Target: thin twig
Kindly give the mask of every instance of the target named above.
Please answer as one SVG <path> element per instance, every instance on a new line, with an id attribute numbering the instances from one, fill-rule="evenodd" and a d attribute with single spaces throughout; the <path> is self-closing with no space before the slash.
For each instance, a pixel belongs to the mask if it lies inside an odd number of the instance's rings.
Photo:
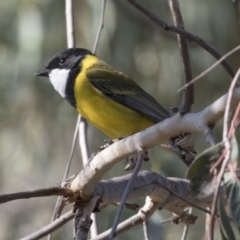
<path id="1" fill-rule="evenodd" d="M 237 107 L 236 108 L 234 115 L 232 119 L 231 126 L 228 133 L 228 137 L 231 138 L 232 138 L 236 130 L 236 128 L 238 128 L 239 117 L 240 113 L 240 102 L 239 102 Z"/>
<path id="2" fill-rule="evenodd" d="M 86 119 L 82 117 L 79 126 L 79 142 L 81 151 L 82 159 L 84 165 L 87 164 L 89 157 L 89 151 L 87 142 L 87 121 Z M 106 0 L 102 0 L 102 4 L 100 12 L 100 22 L 97 33 L 95 39 L 94 45 L 92 51 L 95 55 L 97 48 L 98 44 L 100 39 L 101 33 L 104 27 L 104 21 L 106 4 Z"/>
<path id="3" fill-rule="evenodd" d="M 144 236 L 144 240 L 149 240 L 149 235 L 148 226 L 148 222 L 147 221 L 143 221 L 143 228 Z"/>
<path id="4" fill-rule="evenodd" d="M 120 234 L 125 232 L 134 227 L 139 225 L 143 223 L 143 221 L 147 221 L 159 207 L 159 203 L 155 202 L 153 202 L 151 198 L 147 197 L 146 198 L 145 205 L 139 210 L 137 214 L 134 215 L 122 222 L 117 226 L 116 235 L 120 235 Z M 91 238 L 91 240 L 100 240 L 107 239 L 111 231 L 111 229 L 108 229 L 108 230 L 100 234 L 94 238 Z M 165 223 L 165 221 L 161 222 L 160 221 L 160 225 Z"/>
<path id="5" fill-rule="evenodd" d="M 225 59 L 229 56 L 231 55 L 240 49 L 240 45 L 236 47 L 224 55 L 217 61 L 212 65 L 200 74 L 182 87 L 177 90 L 177 92 L 179 92 L 185 89 L 198 80 L 204 76 L 212 70 L 217 66 Z"/>
<path id="6" fill-rule="evenodd" d="M 53 196 L 60 196 L 71 197 L 73 196 L 73 192 L 68 188 L 57 187 L 53 187 L 51 188 L 41 189 L 30 191 L 20 192 L 9 194 L 0 195 L 0 204 L 12 201 L 14 200 L 25 199 L 40 197 Z"/>
<path id="7" fill-rule="evenodd" d="M 69 211 L 61 216 L 61 217 L 35 232 L 25 237 L 20 239 L 21 240 L 33 240 L 40 239 L 56 230 L 72 219 L 74 218 L 75 214 L 71 211 Z"/>
<path id="8" fill-rule="evenodd" d="M 138 215 L 140 214 L 136 214 L 126 220 L 120 223 L 117 228 L 116 234 L 119 235 L 124 232 L 143 223 L 143 219 Z M 91 240 L 100 240 L 107 239 L 111 231 L 111 229 L 108 229 L 108 230 L 100 234 L 94 238 L 91 238 Z M 159 225 L 162 225 L 167 223 L 172 222 L 172 221 L 175 217 L 173 216 L 169 218 L 160 222 Z M 150 216 L 152 215 L 151 213 Z"/>
<path id="9" fill-rule="evenodd" d="M 236 108 L 231 121 L 231 125 L 228 134 L 228 138 L 232 140 L 232 138 L 233 138 L 239 123 L 240 119 L 240 102 L 239 102 L 237 107 Z M 233 178 L 238 179 L 237 172 L 236 174 L 237 163 L 236 159 L 232 159 L 232 161 L 228 163 L 228 168 L 229 170 L 232 174 Z"/>
<path id="10" fill-rule="evenodd" d="M 209 233 L 208 240 L 213 240 L 214 234 L 214 222 L 216 210 L 216 208 L 218 196 L 220 186 L 224 172 L 230 158 L 231 154 L 231 146 L 230 142 L 228 138 L 228 121 L 230 109 L 230 107 L 232 99 L 233 91 L 237 83 L 238 79 L 240 75 L 240 68 L 239 68 L 230 86 L 227 100 L 225 112 L 224 117 L 223 136 L 223 139 L 225 144 L 226 154 L 219 173 L 217 178 L 216 189 L 214 193 L 213 202 L 212 201 L 211 215 Z"/>
<path id="11" fill-rule="evenodd" d="M 63 177 L 63 182 L 66 179 L 69 173 L 70 168 L 74 151 L 76 145 L 76 141 L 78 132 L 78 126 L 80 122 L 81 117 L 79 114 L 76 125 L 72 142 L 71 149 L 67 163 Z M 51 220 L 51 222 L 55 220 L 60 215 L 63 208 L 64 203 L 63 202 L 63 198 L 61 195 L 57 200 L 55 205 Z M 51 234 L 49 234 L 48 239 L 49 240 L 51 239 Z"/>
<path id="12" fill-rule="evenodd" d="M 180 50 L 182 58 L 184 72 L 185 78 L 185 84 L 189 83 L 192 78 L 192 72 L 190 59 L 189 55 L 188 46 L 187 40 L 185 36 L 178 34 L 177 35 L 178 43 Z M 192 84 L 191 87 L 187 88 L 184 92 L 182 102 L 179 111 L 182 115 L 190 111 L 192 106 L 194 102 L 194 87 Z M 174 22 L 175 25 L 180 28 L 184 29 L 184 24 L 181 13 L 178 0 L 168 0 L 169 5 L 171 10 Z"/>
<path id="13" fill-rule="evenodd" d="M 185 225 L 184 228 L 183 233 L 181 239 L 182 240 L 186 240 L 189 227 L 189 225 Z M 188 213 L 189 214 L 193 213 L 192 212 L 192 208 L 189 208 Z"/>
<path id="14" fill-rule="evenodd" d="M 205 235 L 204 239 L 207 240 L 208 239 L 210 226 L 211 215 L 207 214 L 206 214 L 205 218 L 206 216 L 205 225 Z M 209 208 L 208 208 L 209 210 L 211 209 Z"/>
<path id="15" fill-rule="evenodd" d="M 73 6 L 73 1 L 71 0 L 65 0 L 65 10 L 66 28 L 67 42 L 68 48 L 72 48 L 76 46 L 75 37 L 74 25 Z M 72 162 L 72 158 L 74 150 L 76 143 L 78 126 L 80 121 L 80 116 L 78 116 L 77 125 L 76 124 L 73 140 L 69 157 L 65 171 L 63 178 L 63 181 L 67 178 L 70 168 Z M 58 215 L 60 215 L 60 212 L 63 208 L 63 199 L 62 197 L 58 197 L 58 198 L 55 205 L 51 220 L 51 222 L 55 220 Z M 46 239 L 50 240 L 51 238 L 51 232 Z"/>
<path id="16" fill-rule="evenodd" d="M 239 68 L 231 84 L 229 89 L 228 98 L 227 100 L 225 112 L 223 122 L 224 122 L 223 129 L 223 140 L 229 139 L 228 138 L 228 120 L 230 112 L 231 103 L 233 94 L 233 91 L 237 83 L 238 79 L 240 75 L 240 68 Z"/>
<path id="17" fill-rule="evenodd" d="M 87 134 L 87 124 L 86 120 L 84 118 L 85 121 L 81 121 L 80 128 L 79 126 L 80 134 L 80 143 L 81 147 L 82 157 L 83 161 L 85 158 L 85 164 L 86 162 L 86 158 L 88 161 L 89 157 L 89 152 L 87 142 L 87 138 L 86 140 Z M 102 0 L 102 4 L 100 12 L 100 21 L 97 33 L 95 39 L 94 45 L 92 51 L 95 55 L 97 48 L 100 38 L 101 34 L 104 27 L 104 21 L 106 4 L 106 0 Z M 90 229 L 90 233 L 92 238 L 96 237 L 98 234 L 97 216 L 96 213 L 92 213 L 91 216 L 92 221 L 93 221 Z M 82 151 L 85 149 L 85 152 Z"/>
<path id="18" fill-rule="evenodd" d="M 166 224 L 167 223 L 172 222 L 175 217 L 176 216 L 173 216 L 160 222 L 160 225 Z"/>
<path id="19" fill-rule="evenodd" d="M 160 187 L 165 189 L 166 190 L 172 195 L 182 200 L 187 203 L 191 206 L 196 208 L 206 213 L 211 214 L 211 211 L 210 211 L 205 208 L 199 206 L 186 198 L 183 197 L 173 191 L 167 187 L 159 184 L 157 181 L 156 184 L 160 186 Z"/>
<path id="20" fill-rule="evenodd" d="M 75 42 L 75 37 L 74 24 L 73 7 L 73 1 L 71 0 L 65 0 L 65 6 L 66 24 L 67 38 L 67 42 L 68 48 L 72 48 L 75 47 L 76 43 Z"/>
<path id="21" fill-rule="evenodd" d="M 109 240 L 111 240 L 115 237 L 115 233 L 123 210 L 129 193 L 132 188 L 133 183 L 141 167 L 142 159 L 143 161 L 143 156 L 142 151 L 140 151 L 136 154 L 138 155 L 138 160 L 133 172 L 131 178 L 130 178 L 125 190 L 122 198 L 121 203 L 117 211 L 114 221 L 111 232 L 109 236 Z"/>
<path id="22" fill-rule="evenodd" d="M 104 22 L 105 12 L 106 4 L 106 0 L 102 0 L 101 12 L 100 19 L 100 23 L 97 34 L 95 40 L 95 41 L 92 52 L 95 54 L 97 49 L 97 48 L 100 38 L 102 30 L 104 27 Z"/>
<path id="23" fill-rule="evenodd" d="M 72 48 L 75 47 L 76 44 L 75 39 L 74 22 L 73 7 L 73 1 L 71 0 L 65 0 L 65 8 L 66 24 L 67 40 L 67 44 L 68 48 Z M 76 145 L 76 141 L 78 132 L 78 127 L 77 127 L 79 124 L 81 116 L 78 116 L 78 117 L 74 133 L 71 149 L 69 156 L 68 162 L 67 164 L 63 178 L 63 182 L 68 176 L 68 175 L 70 168 L 74 151 Z"/>
<path id="24" fill-rule="evenodd" d="M 77 119 L 76 127 L 75 128 L 72 142 L 71 149 L 67 163 L 67 165 L 64 173 L 63 180 L 63 182 L 66 178 L 67 179 L 69 172 L 73 156 L 74 151 L 76 144 L 77 137 L 78 133 L 78 126 L 80 122 L 81 118 L 80 114 Z"/>
<path id="25" fill-rule="evenodd" d="M 217 59 L 220 59 L 222 56 L 215 48 L 205 41 L 199 37 L 183 29 L 177 27 L 173 25 L 167 23 L 161 19 L 156 15 L 150 11 L 141 4 L 136 0 L 127 0 L 128 2 L 144 14 L 151 20 L 164 29 L 164 30 L 174 32 L 184 36 L 190 41 L 192 41 L 196 43 L 208 52 Z M 235 73 L 232 67 L 226 59 L 221 62 L 221 63 L 226 70 L 232 79 L 234 77 Z"/>
<path id="26" fill-rule="evenodd" d="M 89 148 L 87 142 L 88 144 L 87 135 L 87 128 L 88 124 L 86 119 L 81 116 L 81 119 L 79 123 L 76 127 L 78 127 L 79 135 L 78 133 L 79 139 L 79 145 L 81 150 L 81 154 L 82 160 L 84 166 L 88 163 L 89 157 Z M 80 118 L 80 115 L 79 116 Z"/>

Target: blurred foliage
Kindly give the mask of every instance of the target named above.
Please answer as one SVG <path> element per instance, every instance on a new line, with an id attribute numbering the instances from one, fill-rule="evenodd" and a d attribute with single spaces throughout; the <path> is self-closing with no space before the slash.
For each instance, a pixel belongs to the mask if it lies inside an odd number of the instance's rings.
<path id="1" fill-rule="evenodd" d="M 47 187 L 55 185 L 61 180 L 69 153 L 76 121 L 77 112 L 53 90 L 48 81 L 33 76 L 34 72 L 45 66 L 52 55 L 66 48 L 65 19 L 65 10 L 64 1 L 44 0 L 9 0 L 0 2 L 0 161 L 0 194 Z M 112 0 L 107 3 L 104 29 L 98 46 L 97 55 L 108 63 L 132 77 L 147 91 L 166 107 L 178 106 L 181 99 L 181 94 L 176 94 L 176 90 L 183 84 L 182 63 L 175 34 L 163 30 L 149 20 L 125 1 Z M 239 30 L 239 19 L 237 6 L 228 0 L 197 1 L 185 0 L 180 2 L 186 29 L 200 36 L 218 49 L 221 53 L 225 53 L 239 44 L 240 37 Z M 49 222 L 51 217 L 56 197 L 16 201 L 1 205 L 0 210 L 0 239 L 17 239 L 33 232 Z M 99 22 L 101 1 L 83 0 L 74 2 L 75 21 L 77 46 L 92 49 Z M 196 84 L 196 90 L 194 111 L 200 110 L 225 93 L 229 86 L 229 78 L 224 69 L 219 66 Z M 142 167 L 172 176 L 183 177 L 186 169 L 181 162 L 173 156 L 154 148 L 150 153 L 150 161 Z M 168 212 L 160 211 L 154 214 L 150 221 L 151 239 L 159 239 L 162 234 L 165 239 L 179 239 L 183 226 L 164 225 L 163 227 L 158 225 L 160 221 L 170 216 Z M 194 43 L 190 43 L 189 46 L 194 77 L 216 61 L 213 57 Z M 173 23 L 172 18 L 166 1 L 152 1 L 141 1 L 147 7 L 167 21 Z M 108 207 L 100 213 L 99 227 L 101 231 L 110 227 L 117 207 Z M 106 137 L 89 124 L 89 146 L 93 153 Z M 188 239 L 201 238 L 204 233 L 204 214 L 196 213 L 200 217 L 195 225 L 190 227 Z M 53 234 L 53 239 L 72 239 L 72 222 L 68 224 Z M 142 229 L 139 227 L 122 235 L 117 239 L 130 239 L 137 238 L 142 239 Z M 82 168 L 80 151 L 78 147 L 75 153 L 72 173 Z M 196 140 L 196 147 L 199 153 L 207 147 L 204 137 L 197 135 Z M 114 167 L 106 177 L 116 176 L 125 173 L 115 170 L 124 167 L 124 163 L 119 163 L 118 167 Z M 239 52 L 228 58 L 235 69 L 239 67 Z M 216 128 L 216 134 L 220 139 L 222 125 L 218 124 Z M 126 210 L 124 217 L 130 216 L 132 212 Z"/>

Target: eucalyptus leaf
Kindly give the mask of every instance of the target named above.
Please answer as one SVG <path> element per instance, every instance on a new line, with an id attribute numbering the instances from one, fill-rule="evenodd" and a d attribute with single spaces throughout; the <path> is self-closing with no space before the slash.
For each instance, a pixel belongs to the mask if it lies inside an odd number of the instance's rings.
<path id="1" fill-rule="evenodd" d="M 214 163 L 216 162 L 220 155 L 222 151 L 222 144 L 220 143 L 206 150 L 198 156 L 196 158 L 190 166 L 186 173 L 186 178 L 190 180 L 190 184 L 189 193 L 195 197 L 199 199 L 203 199 L 203 198 L 207 197 L 213 193 L 215 189 L 215 184 L 212 180 L 214 175 L 210 173 L 210 170 Z"/>
<path id="2" fill-rule="evenodd" d="M 224 204 L 224 200 L 222 196 L 220 196 L 218 203 L 218 207 L 220 215 L 221 232 L 222 233 L 220 234 L 225 236 L 221 238 L 224 239 L 235 240 L 235 236 L 231 225 L 225 210 Z"/>
<path id="3" fill-rule="evenodd" d="M 221 239 L 224 240 L 230 240 L 227 238 L 226 237 L 221 227 L 220 228 Z"/>
<path id="4" fill-rule="evenodd" d="M 240 184 L 238 180 L 236 180 L 232 185 L 229 192 L 228 201 L 231 217 L 238 227 L 239 229 L 240 227 Z"/>

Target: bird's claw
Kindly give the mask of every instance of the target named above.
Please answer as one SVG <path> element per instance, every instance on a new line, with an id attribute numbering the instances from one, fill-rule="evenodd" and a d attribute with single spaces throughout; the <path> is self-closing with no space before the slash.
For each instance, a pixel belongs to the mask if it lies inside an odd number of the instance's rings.
<path id="1" fill-rule="evenodd" d="M 126 159 L 127 166 L 126 164 L 126 168 L 125 166 L 124 170 L 127 171 L 134 169 L 135 166 L 137 162 L 138 158 L 137 154 L 135 154 L 130 156 Z M 149 161 L 148 152 L 149 151 L 145 151 L 144 153 L 143 151 L 143 160 L 145 161 Z"/>

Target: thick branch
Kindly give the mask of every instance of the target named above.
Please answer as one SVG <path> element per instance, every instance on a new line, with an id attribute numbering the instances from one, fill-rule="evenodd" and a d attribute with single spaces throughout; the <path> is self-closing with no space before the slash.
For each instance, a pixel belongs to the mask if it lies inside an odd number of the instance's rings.
<path id="1" fill-rule="evenodd" d="M 206 131 L 206 126 L 214 126 L 219 119 L 223 117 L 225 109 L 228 94 L 226 94 L 202 111 L 197 113 L 188 113 L 182 117 L 178 114 L 159 123 L 145 130 L 115 143 L 98 154 L 92 160 L 78 175 L 72 183 L 71 188 L 74 192 L 80 191 L 81 197 L 88 199 L 97 183 L 101 180 L 105 173 L 118 162 L 130 155 L 135 153 L 140 149 L 148 149 L 172 137 L 180 134 L 183 132 L 189 133 Z M 231 109 L 235 108 L 240 98 L 240 88 L 236 88 L 233 93 L 233 98 L 231 104 Z"/>
<path id="2" fill-rule="evenodd" d="M 182 132 L 200 132 L 205 130 L 207 125 L 213 125 L 223 116 L 228 95 L 226 94 L 199 113 L 189 113 L 181 117 L 178 115 L 172 117 L 144 131 L 122 140 L 112 145 L 97 155 L 90 164 L 85 167 L 74 180 L 71 187 L 76 192 L 80 191 L 81 196 L 87 199 L 91 197 L 101 197 L 102 202 L 100 207 L 106 206 L 115 202 L 119 202 L 122 197 L 124 191 L 129 180 L 130 175 L 125 176 L 99 182 L 105 173 L 115 164 L 126 156 L 135 152 L 140 148 L 145 149 L 152 147 L 158 143 Z M 160 203 L 164 202 L 168 195 L 168 201 L 164 203 L 163 208 L 180 215 L 183 213 L 183 208 L 194 205 L 201 208 L 209 206 L 212 200 L 211 198 L 199 201 L 188 195 L 188 180 L 172 178 L 165 178 L 155 173 L 144 171 L 139 174 L 135 182 L 132 190 L 129 194 L 128 199 L 142 198 L 148 196 L 154 201 Z M 238 87 L 233 92 L 233 96 L 230 109 L 235 108 L 240 99 L 240 88 Z M 34 195 L 36 196 L 59 195 L 59 188 L 51 188 L 57 191 L 50 194 L 41 193 L 42 190 L 34 191 L 39 193 Z M 17 197 L 12 193 L 13 199 L 28 198 L 30 197 L 29 193 Z M 4 202 L 9 201 L 9 196 L 3 195 Z M 72 195 L 71 190 L 69 194 Z"/>
<path id="3" fill-rule="evenodd" d="M 148 171 L 141 171 L 134 182 L 133 187 L 128 196 L 128 201 L 142 198 L 146 197 L 150 197 L 152 201 L 160 203 L 165 202 L 162 208 L 175 213 L 180 216 L 183 212 L 183 208 L 188 207 L 193 205 L 197 205 L 201 208 L 207 207 L 211 202 L 211 198 L 200 201 L 189 195 L 188 190 L 189 185 L 189 181 L 184 179 L 172 178 L 166 178 L 156 173 Z M 104 180 L 99 183 L 93 191 L 92 196 L 100 196 L 102 201 L 100 207 L 101 208 L 105 207 L 110 204 L 116 202 L 120 202 L 130 177 L 131 177 L 131 174 L 127 174 L 127 175 L 119 177 L 114 178 L 109 180 Z M 166 203 L 165 201 L 166 197 L 170 194 Z"/>
<path id="4" fill-rule="evenodd" d="M 172 178 L 167 178 L 156 173 L 148 171 L 143 171 L 138 174 L 133 184 L 133 187 L 128 196 L 128 200 L 133 200 L 147 197 L 145 206 L 140 210 L 138 214 L 127 220 L 124 224 L 120 224 L 120 228 L 116 231 L 119 234 L 127 229 L 131 228 L 133 223 L 132 220 L 137 224 L 147 220 L 157 208 L 165 209 L 178 215 L 178 216 L 182 216 L 186 207 L 194 206 L 203 211 L 206 212 L 205 207 L 210 206 L 212 199 L 211 197 L 200 201 L 189 195 L 188 190 L 190 182 L 184 179 Z M 103 208 L 114 203 L 120 202 L 129 180 L 131 178 L 131 174 L 127 174 L 127 175 L 106 180 L 101 181 L 94 189 L 91 200 L 82 205 L 85 217 L 89 216 L 94 207 L 97 203 L 100 196 L 101 202 L 99 208 Z M 73 218 L 74 214 L 69 212 L 58 219 L 36 232 L 24 238 L 24 240 L 37 239 L 46 235 L 58 228 L 68 221 Z"/>

